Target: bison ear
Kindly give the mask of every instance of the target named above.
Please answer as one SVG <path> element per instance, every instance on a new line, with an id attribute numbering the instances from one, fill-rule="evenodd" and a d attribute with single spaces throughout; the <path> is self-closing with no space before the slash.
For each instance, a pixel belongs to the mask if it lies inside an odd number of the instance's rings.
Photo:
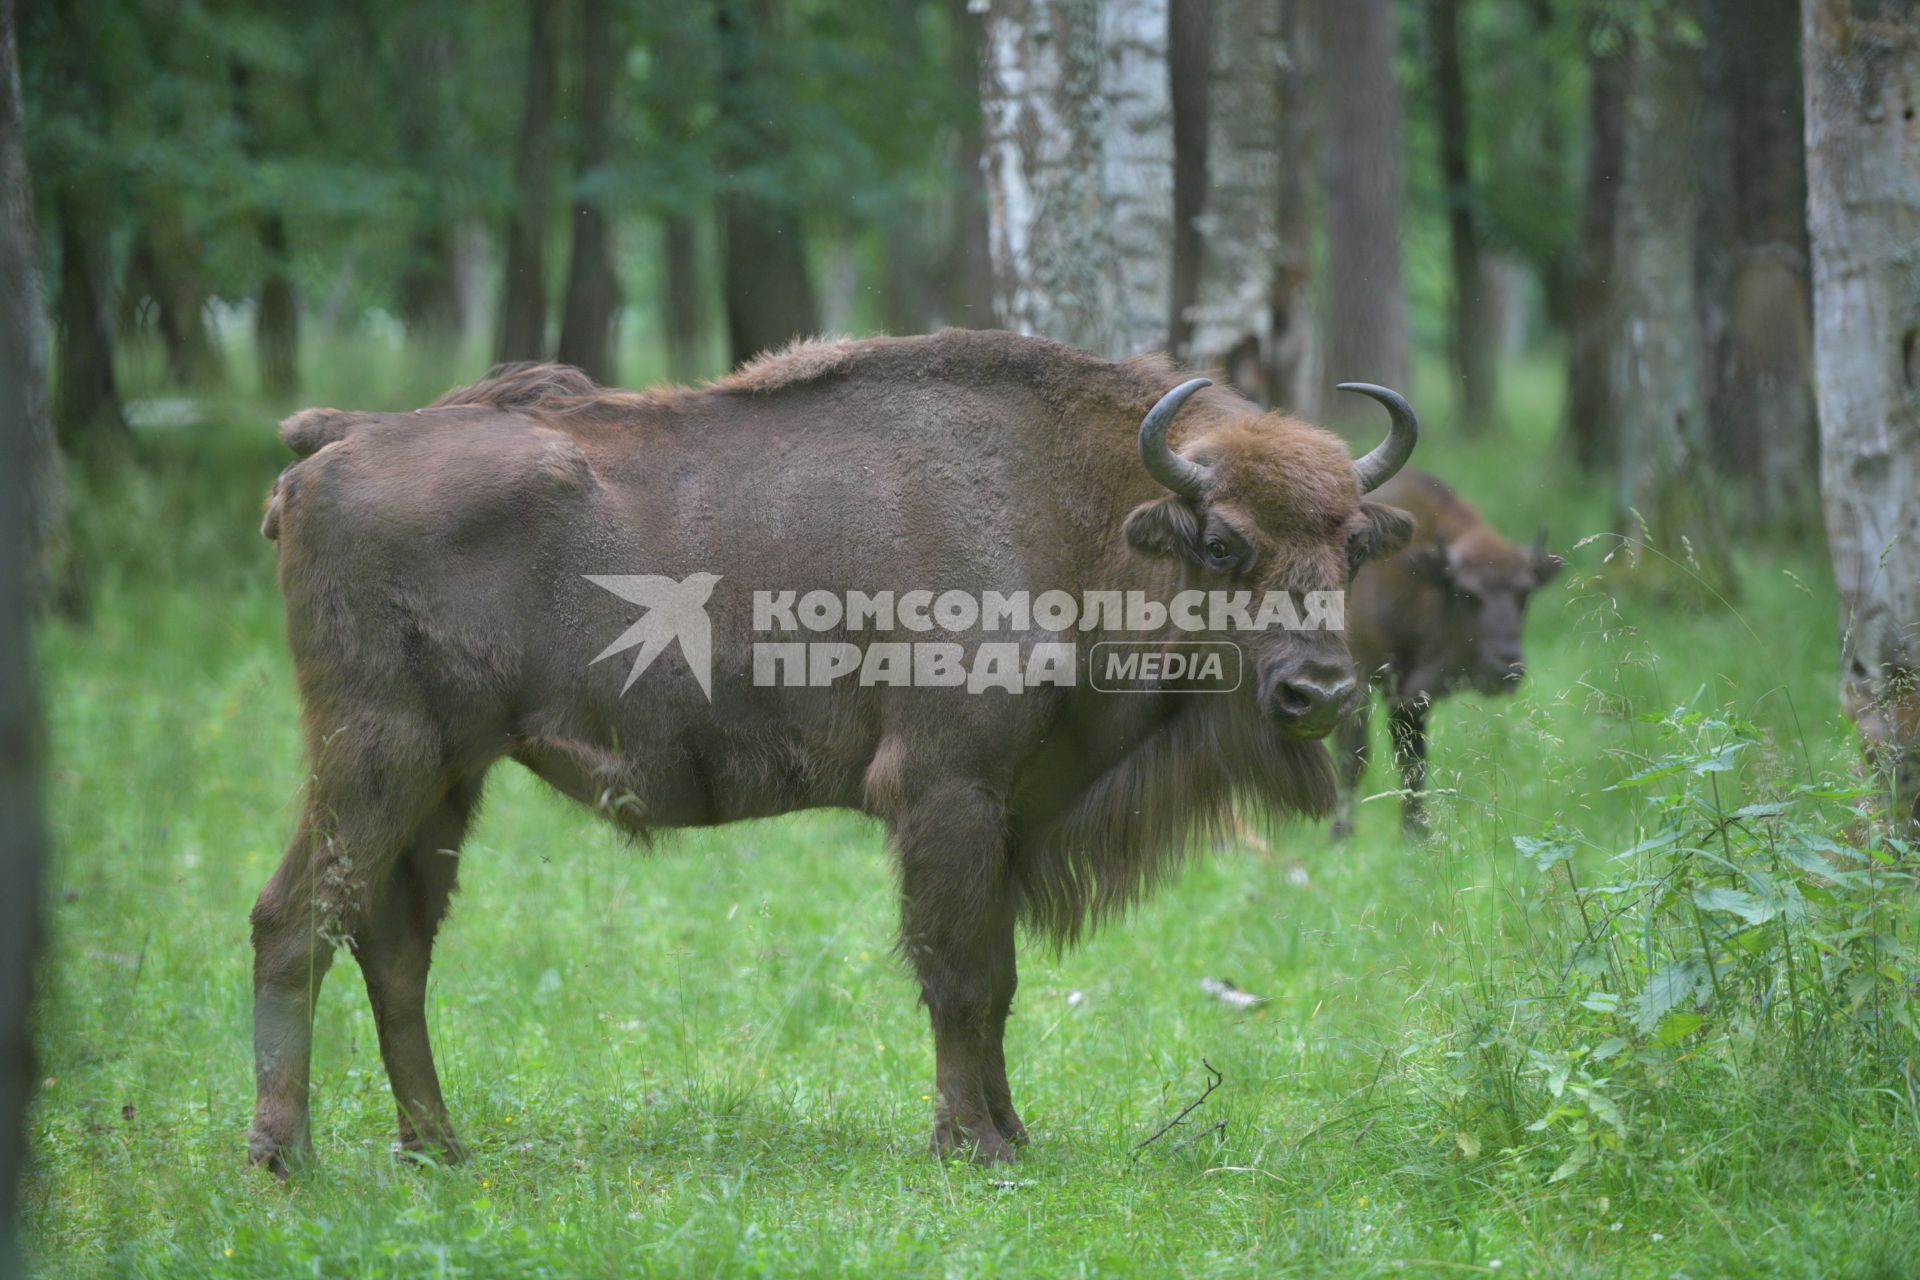
<path id="1" fill-rule="evenodd" d="M 1168 496 L 1135 508 L 1124 521 L 1123 530 L 1128 542 L 1137 550 L 1147 555 L 1190 560 L 1196 557 L 1200 525 L 1198 514 L 1186 500 L 1175 495 Z"/>
<path id="2" fill-rule="evenodd" d="M 1364 559 L 1380 560 L 1393 556 L 1407 546 L 1415 531 L 1415 520 L 1410 514 L 1398 508 L 1379 503 L 1363 502 L 1360 510 L 1367 523 L 1364 535 L 1366 543 Z"/>
<path id="3" fill-rule="evenodd" d="M 1544 585 L 1556 577 L 1566 563 L 1561 556 L 1551 553 L 1547 548 L 1547 530 L 1541 527 L 1530 549 L 1530 560 L 1536 586 Z"/>
<path id="4" fill-rule="evenodd" d="M 1408 550 L 1403 557 L 1405 564 L 1419 579 L 1432 585 L 1444 587 L 1449 584 L 1451 573 L 1450 555 L 1445 540 L 1437 535 L 1429 542 Z"/>

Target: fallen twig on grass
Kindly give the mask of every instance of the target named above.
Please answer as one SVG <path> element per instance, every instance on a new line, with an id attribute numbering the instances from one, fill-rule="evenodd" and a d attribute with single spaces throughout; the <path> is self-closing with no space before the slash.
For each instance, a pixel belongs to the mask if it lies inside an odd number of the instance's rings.
<path id="1" fill-rule="evenodd" d="M 1224 1076 L 1203 1058 L 1201 1063 L 1210 1078 L 1203 1092 L 1185 1107 L 1174 1117 L 1135 1147 L 1133 1154 L 1136 1159 L 1140 1152 L 1179 1125 L 1193 1112 L 1206 1102 L 1209 1097 L 1224 1082 Z"/>

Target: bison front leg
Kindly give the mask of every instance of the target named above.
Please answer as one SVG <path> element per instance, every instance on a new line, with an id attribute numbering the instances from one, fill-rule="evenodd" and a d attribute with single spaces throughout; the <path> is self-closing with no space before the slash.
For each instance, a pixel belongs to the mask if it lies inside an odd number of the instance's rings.
<path id="1" fill-rule="evenodd" d="M 1357 790 L 1368 766 L 1371 701 L 1371 691 L 1363 690 L 1363 697 L 1340 723 L 1336 732 L 1335 750 L 1338 781 L 1338 794 L 1331 836 L 1340 840 L 1352 835 L 1354 827 Z"/>
<path id="2" fill-rule="evenodd" d="M 1391 712 L 1389 724 L 1396 760 L 1401 773 L 1405 795 L 1402 812 L 1402 826 L 1404 834 L 1417 838 L 1426 836 L 1429 831 L 1425 810 L 1423 792 L 1428 772 L 1428 749 L 1426 729 L 1427 703 L 1423 700 L 1396 705 Z"/>
<path id="3" fill-rule="evenodd" d="M 932 1146 L 936 1155 L 966 1154 L 985 1165 L 1009 1160 L 1025 1132 L 1012 1105 L 1004 1063 L 1003 1036 L 1015 986 L 1014 953 L 1015 899 L 1008 866 L 1003 805 L 982 789 L 950 785 L 920 799 L 893 826 L 902 865 L 902 949 L 916 971 L 933 1030 L 936 1059 L 936 1100 Z"/>

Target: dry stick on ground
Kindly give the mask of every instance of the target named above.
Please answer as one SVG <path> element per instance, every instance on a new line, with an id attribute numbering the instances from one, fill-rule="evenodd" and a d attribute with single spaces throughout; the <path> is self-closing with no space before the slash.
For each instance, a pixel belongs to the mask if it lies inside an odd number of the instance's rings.
<path id="1" fill-rule="evenodd" d="M 1193 1112 L 1206 1102 L 1209 1096 L 1223 1083 L 1224 1076 L 1203 1058 L 1202 1063 L 1210 1078 L 1203 1092 L 1169 1121 L 1136 1146 L 1133 1154 L 1136 1159 L 1140 1152 L 1179 1125 Z"/>

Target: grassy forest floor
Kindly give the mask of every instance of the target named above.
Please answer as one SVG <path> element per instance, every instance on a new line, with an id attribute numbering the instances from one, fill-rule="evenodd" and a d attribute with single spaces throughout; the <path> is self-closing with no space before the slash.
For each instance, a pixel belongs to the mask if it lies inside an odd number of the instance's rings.
<path id="1" fill-rule="evenodd" d="M 452 1110 L 475 1159 L 450 1171 L 395 1162 L 391 1103 L 358 973 L 337 964 L 321 1001 L 314 1077 L 317 1172 L 284 1186 L 244 1167 L 250 1105 L 248 908 L 289 834 L 300 771 L 295 704 L 259 503 L 282 459 L 268 407 L 244 399 L 198 405 L 199 425 L 143 428 L 134 472 L 84 485 L 82 528 L 97 606 L 90 624 L 43 631 L 57 847 L 40 1024 L 43 1075 L 25 1209 L 38 1275 L 1089 1275 L 1911 1276 L 1920 1273 L 1920 1108 L 1912 1082 L 1910 855 L 1847 825 L 1851 740 L 1834 704 L 1835 605 L 1817 544 L 1745 546 L 1738 607 L 1652 598 L 1587 544 L 1531 612 L 1529 683 L 1507 701 L 1454 700 L 1435 714 L 1436 838 L 1403 843 L 1392 796 L 1363 804 L 1358 837 L 1336 848 L 1321 828 L 1289 827 L 1196 864 L 1133 916 L 1065 957 L 1028 947 L 1009 1045 L 1014 1090 L 1036 1139 L 1019 1165 L 992 1173 L 928 1158 L 932 1044 L 892 944 L 895 892 L 879 830 L 835 812 L 678 835 L 643 853 L 510 766 L 495 774 L 437 957 L 429 1012 Z M 1574 478 L 1555 445 L 1557 382 L 1545 364 L 1512 370 L 1506 433 L 1463 443 L 1431 396 L 1420 462 L 1453 480 L 1516 538 L 1547 522 L 1559 550 L 1604 527 L 1604 494 Z M 373 372 L 342 356 L 321 369 L 311 402 L 399 408 L 436 391 L 393 360 Z M 1181 1128 L 1137 1149 L 1205 1084 L 1204 1059 L 1224 1082 Z M 1227 978 L 1266 1001 L 1237 1012 L 1200 988 Z"/>

